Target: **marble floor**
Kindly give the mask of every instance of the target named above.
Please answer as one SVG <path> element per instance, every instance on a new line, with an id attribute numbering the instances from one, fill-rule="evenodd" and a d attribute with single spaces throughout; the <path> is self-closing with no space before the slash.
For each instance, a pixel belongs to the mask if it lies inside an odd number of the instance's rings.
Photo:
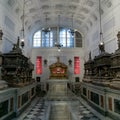
<path id="1" fill-rule="evenodd" d="M 57 87 L 52 86 L 54 87 L 56 91 L 48 92 L 48 94 L 46 96 L 42 98 L 38 97 L 36 98 L 32 101 L 30 106 L 18 117 L 12 120 L 112 120 L 103 116 L 99 113 L 97 112 L 89 106 L 85 100 L 83 100 L 79 95 L 79 97 L 77 96 L 72 92 L 68 89 L 63 89 L 63 85 L 61 88 L 61 89 L 60 93 L 57 88 Z M 57 93 L 59 92 L 60 94 Z"/>
<path id="2" fill-rule="evenodd" d="M 78 110 L 79 114 L 78 112 L 79 120 L 100 120 L 100 118 L 99 118 L 87 108 L 82 104 L 80 104 L 79 107 L 79 112 Z"/>
<path id="3" fill-rule="evenodd" d="M 14 120 L 47 120 L 46 115 L 47 115 L 46 113 L 49 105 L 47 104 L 50 102 L 46 102 L 44 99 L 38 98 L 36 98 L 38 99 L 34 101 L 33 105 L 32 105 L 28 108 L 26 112 L 17 118 L 13 119 Z M 77 117 L 76 117 L 77 119 L 75 120 L 100 120 L 100 118 L 99 118 L 85 106 L 81 103 L 79 103 L 78 110 L 75 114 Z M 63 120 L 73 120 L 70 118 L 68 119 L 60 119 Z"/>
<path id="4" fill-rule="evenodd" d="M 35 104 L 35 106 L 30 109 L 30 110 L 23 119 L 24 120 L 43 120 L 45 117 L 45 110 L 47 106 L 45 106 L 44 102 L 40 100 Z"/>

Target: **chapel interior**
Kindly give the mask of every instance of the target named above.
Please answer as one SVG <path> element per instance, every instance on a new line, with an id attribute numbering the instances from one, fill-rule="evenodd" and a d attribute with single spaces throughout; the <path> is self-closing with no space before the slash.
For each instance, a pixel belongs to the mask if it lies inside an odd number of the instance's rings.
<path id="1" fill-rule="evenodd" d="M 120 11 L 120 0 L 0 0 L 0 120 L 120 120 Z"/>

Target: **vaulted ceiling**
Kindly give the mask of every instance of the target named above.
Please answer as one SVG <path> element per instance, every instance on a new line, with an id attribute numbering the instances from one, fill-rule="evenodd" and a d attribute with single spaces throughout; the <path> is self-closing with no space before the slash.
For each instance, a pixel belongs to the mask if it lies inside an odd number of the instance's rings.
<path id="1" fill-rule="evenodd" d="M 73 22 L 73 28 L 76 29 L 80 30 L 82 32 L 88 31 L 94 24 L 98 19 L 99 21 L 99 0 L 25 0 L 25 26 L 26 26 L 28 30 L 33 28 L 34 26 L 39 25 L 42 29 L 42 27 L 46 26 L 46 22 L 45 20 L 47 15 L 47 26 L 49 27 L 53 26 L 57 26 L 59 21 L 60 25 L 61 26 L 70 27 L 71 29 L 72 25 L 72 20 Z M 112 1 L 114 0 L 101 0 L 102 12 L 102 14 L 106 13 L 104 12 L 110 9 L 112 5 Z M 7 0 L 12 2 L 16 0 L 14 0 Z M 21 8 L 23 4 L 24 3 L 21 3 Z M 17 7 L 13 7 L 15 8 L 16 11 L 17 9 Z M 59 14 L 60 16 L 59 20 L 58 19 L 58 18 Z M 73 21 L 72 18 L 72 14 L 73 16 Z M 19 1 L 21 2 L 23 0 Z"/>

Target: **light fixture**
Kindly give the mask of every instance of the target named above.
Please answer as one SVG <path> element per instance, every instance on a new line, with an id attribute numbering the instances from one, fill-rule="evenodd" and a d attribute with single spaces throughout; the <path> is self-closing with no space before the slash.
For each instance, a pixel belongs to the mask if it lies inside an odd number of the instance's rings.
<path id="1" fill-rule="evenodd" d="M 68 61 L 70 67 L 72 64 L 72 60 L 70 59 Z"/>
<path id="2" fill-rule="evenodd" d="M 62 45 L 63 46 L 62 44 L 58 43 L 55 42 L 55 48 L 56 46 L 58 48 L 58 52 L 62 51 L 61 50 Z"/>
<path id="3" fill-rule="evenodd" d="M 21 39 L 21 47 L 23 48 L 25 44 L 24 43 L 24 39 Z"/>
<path id="4" fill-rule="evenodd" d="M 73 28 L 73 13 L 71 19 L 72 17 L 72 29 L 70 29 L 70 34 L 71 32 L 72 37 L 74 37 L 75 32 Z"/>
<path id="5" fill-rule="evenodd" d="M 2 40 L 2 38 L 3 34 L 2 29 L 0 29 L 0 40 Z"/>
<path id="6" fill-rule="evenodd" d="M 21 45 L 22 49 L 25 45 L 25 42 L 24 44 L 25 40 L 25 34 L 24 36 L 25 28 L 24 24 L 25 16 L 25 0 L 23 0 L 23 9 L 22 22 L 22 31 L 21 29 L 22 33 Z"/>
<path id="7" fill-rule="evenodd" d="M 44 59 L 44 66 L 47 66 L 47 61 L 48 63 L 47 59 Z"/>
<path id="8" fill-rule="evenodd" d="M 103 39 L 102 27 L 101 20 L 101 0 L 99 0 L 99 12 L 100 24 L 100 38 L 99 49 L 101 53 L 105 52 Z"/>
<path id="9" fill-rule="evenodd" d="M 55 41 L 54 46 L 58 48 L 58 52 L 62 51 L 61 50 L 61 48 L 63 45 L 59 43 L 60 39 L 59 41 L 59 37 L 58 35 L 56 42 Z M 58 23 L 57 30 L 59 34 L 60 28 L 60 15 L 58 15 Z"/>
<path id="10" fill-rule="evenodd" d="M 42 31 L 44 31 L 45 35 L 49 32 L 50 32 L 51 29 L 47 26 L 47 19 L 48 21 L 47 13 L 45 18 L 46 26 L 45 27 L 47 28 L 42 28 Z"/>

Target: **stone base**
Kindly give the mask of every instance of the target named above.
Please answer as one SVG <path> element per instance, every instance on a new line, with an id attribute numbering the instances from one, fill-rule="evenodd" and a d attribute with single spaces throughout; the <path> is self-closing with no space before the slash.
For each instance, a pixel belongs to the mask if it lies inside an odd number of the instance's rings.
<path id="1" fill-rule="evenodd" d="M 68 88 L 67 87 L 68 80 L 66 79 L 62 80 L 64 79 L 60 80 L 62 79 L 51 79 L 47 81 L 49 85 L 49 89 L 46 99 L 47 97 L 47 100 L 59 101 L 63 101 L 74 100 L 75 98 L 75 96 L 71 93 L 70 92 Z"/>

